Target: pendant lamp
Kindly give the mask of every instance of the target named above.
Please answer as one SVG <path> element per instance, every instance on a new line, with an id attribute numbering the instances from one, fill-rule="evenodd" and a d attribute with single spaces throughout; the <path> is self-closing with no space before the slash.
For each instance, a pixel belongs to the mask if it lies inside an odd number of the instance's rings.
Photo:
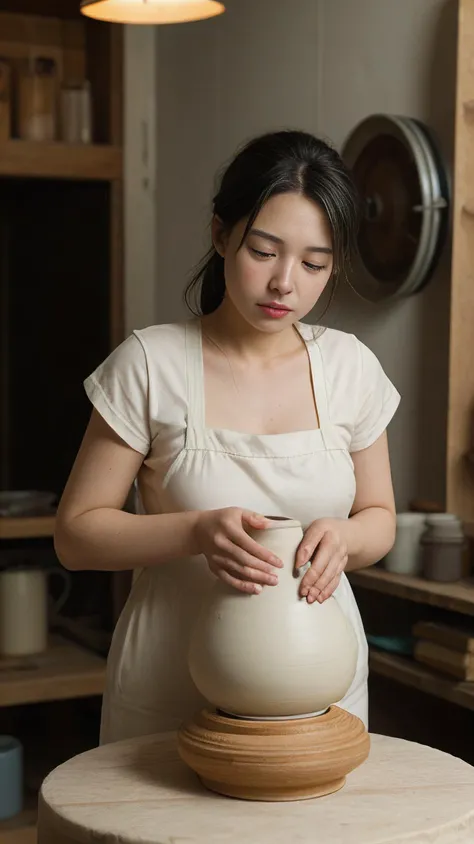
<path id="1" fill-rule="evenodd" d="M 132 24 L 161 24 L 182 23 L 206 19 L 219 15 L 225 11 L 225 6 L 217 0 L 81 0 L 80 6 L 81 12 L 85 16 L 99 20 L 115 23 Z"/>

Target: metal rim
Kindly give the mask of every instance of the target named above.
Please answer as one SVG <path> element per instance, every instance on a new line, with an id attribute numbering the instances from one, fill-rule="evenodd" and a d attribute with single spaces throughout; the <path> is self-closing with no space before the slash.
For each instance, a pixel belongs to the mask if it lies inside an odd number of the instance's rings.
<path id="1" fill-rule="evenodd" d="M 412 295 L 422 289 L 430 278 L 444 241 L 447 227 L 448 183 L 440 157 L 433 140 L 428 131 L 421 123 L 410 118 L 378 114 L 364 119 L 350 134 L 343 147 L 342 156 L 347 166 L 352 170 L 368 144 L 385 134 L 399 141 L 405 148 L 414 162 L 418 179 L 421 199 L 420 205 L 412 210 L 421 215 L 421 223 L 416 253 L 404 279 L 391 282 L 383 281 L 375 277 L 359 255 L 355 259 L 351 276 L 351 284 L 362 297 L 373 302 Z"/>

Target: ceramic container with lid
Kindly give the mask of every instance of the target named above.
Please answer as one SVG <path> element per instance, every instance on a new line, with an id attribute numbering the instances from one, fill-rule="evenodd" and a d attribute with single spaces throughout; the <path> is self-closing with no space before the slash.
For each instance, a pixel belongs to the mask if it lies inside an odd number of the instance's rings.
<path id="1" fill-rule="evenodd" d="M 307 568 L 297 571 L 294 566 L 296 552 L 304 534 L 300 522 L 289 520 L 275 520 L 270 528 L 250 532 L 255 541 L 274 552 L 284 563 L 284 567 L 278 570 L 279 585 L 265 587 L 259 595 L 245 595 L 217 579 L 203 603 L 191 641 L 189 655 L 190 672 L 197 688 L 210 703 L 223 712 L 245 718 L 259 719 L 301 717 L 323 711 L 344 697 L 350 686 L 356 671 L 358 647 L 354 629 L 333 596 L 323 602 L 310 604 L 299 596 L 300 580 Z"/>
<path id="2" fill-rule="evenodd" d="M 422 572 L 425 579 L 444 582 L 453 582 L 462 578 L 464 573 L 464 563 L 467 546 L 466 539 L 461 521 L 454 514 L 444 513 L 427 515 L 426 520 L 426 529 L 421 540 L 422 552 Z"/>

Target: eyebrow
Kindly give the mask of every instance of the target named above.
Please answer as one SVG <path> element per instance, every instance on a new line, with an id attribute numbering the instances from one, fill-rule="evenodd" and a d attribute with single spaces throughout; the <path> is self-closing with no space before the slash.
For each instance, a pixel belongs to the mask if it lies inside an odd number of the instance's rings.
<path id="1" fill-rule="evenodd" d="M 284 241 L 277 236 L 264 231 L 259 229 L 252 228 L 249 232 L 249 234 L 261 237 L 265 239 L 280 245 L 284 245 Z M 329 247 L 317 246 L 307 246 L 305 251 L 311 252 L 328 254 L 329 255 L 333 253 L 333 249 Z"/>

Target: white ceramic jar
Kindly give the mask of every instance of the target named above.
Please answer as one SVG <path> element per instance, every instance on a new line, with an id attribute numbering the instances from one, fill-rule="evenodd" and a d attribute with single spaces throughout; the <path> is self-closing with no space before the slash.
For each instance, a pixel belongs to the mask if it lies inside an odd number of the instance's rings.
<path id="1" fill-rule="evenodd" d="M 387 571 L 397 574 L 416 576 L 420 575 L 421 569 L 421 539 L 426 527 L 426 514 L 415 512 L 396 513 L 396 535 L 394 545 L 384 559 L 383 565 Z"/>
<path id="2" fill-rule="evenodd" d="M 354 629 L 334 597 L 310 604 L 299 596 L 300 580 L 307 568 L 297 571 L 294 566 L 296 552 L 304 534 L 298 521 L 277 519 L 269 529 L 251 531 L 252 538 L 275 554 L 284 562 L 284 567 L 278 570 L 278 586 L 265 586 L 259 595 L 246 595 L 216 580 L 202 606 L 191 640 L 189 654 L 190 673 L 199 691 L 215 707 L 229 714 L 256 719 L 301 717 L 321 712 L 344 697 L 350 686 L 356 671 L 358 647 Z"/>

